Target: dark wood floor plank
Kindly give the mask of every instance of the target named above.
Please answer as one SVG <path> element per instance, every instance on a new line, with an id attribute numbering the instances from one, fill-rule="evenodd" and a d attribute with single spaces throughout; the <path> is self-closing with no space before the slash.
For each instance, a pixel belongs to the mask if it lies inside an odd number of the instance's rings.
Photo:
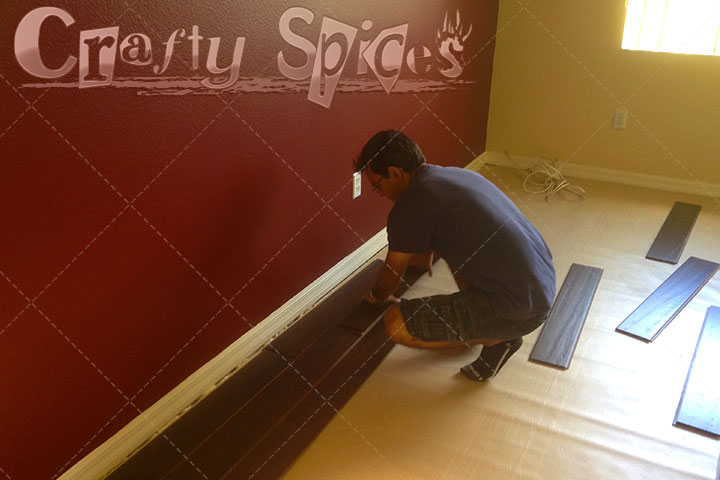
<path id="1" fill-rule="evenodd" d="M 377 307 L 365 302 L 360 302 L 355 304 L 341 316 L 336 325 L 361 333 L 365 332 L 375 322 L 377 318 L 383 314 L 387 307 Z M 403 294 L 406 290 L 426 272 L 424 268 L 413 266 L 407 268 L 403 280 L 394 295 L 399 296 Z"/>
<path id="2" fill-rule="evenodd" d="M 359 270 L 343 285 L 330 295 L 315 306 L 287 330 L 271 342 L 269 346 L 273 350 L 280 353 L 287 358 L 296 358 L 309 344 L 308 339 L 316 339 L 332 325 L 338 322 L 339 318 L 345 315 L 344 311 L 351 305 L 358 303 L 362 297 L 374 284 L 379 269 L 383 264 L 383 260 L 377 260 Z"/>
<path id="3" fill-rule="evenodd" d="M 193 475 L 197 467 L 210 478 L 218 478 L 225 473 L 279 423 L 296 404 L 300 402 L 336 363 L 358 338 L 355 332 L 336 327 L 332 327 L 300 355 L 293 365 L 288 367 L 241 409 L 236 412 L 191 453 L 185 452 L 190 461 L 184 461 L 172 470 L 165 478 L 182 479 Z"/>
<path id="4" fill-rule="evenodd" d="M 286 421 L 282 421 L 253 450 L 240 461 L 224 476 L 222 480 L 278 480 L 302 453 L 316 438 L 318 433 L 303 427 L 299 427 Z"/>
<path id="5" fill-rule="evenodd" d="M 603 270 L 599 268 L 577 264 L 572 264 L 555 301 L 549 316 L 537 341 L 530 356 L 531 360 L 567 369 L 570 363 L 602 274 Z"/>
<path id="6" fill-rule="evenodd" d="M 680 258 L 700 211 L 702 207 L 698 205 L 681 202 L 676 202 L 658 233 L 645 258 L 676 264 L 677 264 Z"/>
<path id="7" fill-rule="evenodd" d="M 157 436 L 110 475 L 108 480 L 134 480 L 140 478 L 160 478 L 184 459 L 180 452 L 188 453 L 195 449 L 207 437 L 268 384 L 289 365 L 273 352 L 262 351 L 244 367 L 229 378 L 164 431 L 164 435 Z"/>
<path id="8" fill-rule="evenodd" d="M 319 394 L 308 396 L 289 413 L 287 420 L 299 426 L 306 426 L 319 432 L 334 416 L 337 410 L 341 409 L 381 362 L 394 346 L 386 332 L 383 320 L 378 320 L 373 326 L 333 370 L 316 386 Z"/>
<path id="9" fill-rule="evenodd" d="M 269 435 L 242 458 L 224 478 L 233 479 L 277 479 L 282 475 L 312 442 L 365 381 L 385 357 L 394 345 L 385 331 L 384 323 L 379 319 L 364 336 L 317 386 L 315 391 L 308 395 L 295 407 L 281 424 L 276 426 Z"/>
<path id="10" fill-rule="evenodd" d="M 160 478 L 183 460 L 182 453 L 172 446 L 172 444 L 162 436 L 156 436 L 151 442 L 144 446 L 129 459 L 121 465 L 106 478 L 109 480 L 134 480 L 140 478 Z"/>
<path id="11" fill-rule="evenodd" d="M 689 370 L 675 417 L 674 424 L 679 424 L 715 435 L 720 437 L 720 375 L 718 371 L 720 367 L 720 308 L 712 306 L 708 309 Z"/>
<path id="12" fill-rule="evenodd" d="M 300 322 L 278 338 L 254 360 L 233 375 L 210 395 L 196 405 L 164 432 L 167 439 L 158 436 L 112 474 L 111 479 L 162 478 L 217 478 L 239 461 L 251 464 L 259 457 L 247 458 L 247 452 L 260 452 L 262 448 L 271 448 L 270 436 L 281 438 L 290 426 L 297 431 L 296 424 L 284 420 L 293 409 L 311 395 L 323 401 L 312 389 L 311 384 L 332 396 L 333 407 L 340 408 L 381 361 L 393 345 L 387 339 L 381 319 L 384 308 L 370 307 L 359 299 L 373 284 L 382 261 L 378 260 L 359 272 L 344 285 L 305 315 L 306 322 Z M 295 437 L 300 439 L 316 435 L 335 414 L 335 410 L 326 404 L 314 423 L 306 423 Z M 409 268 L 405 275 L 407 284 L 413 284 L 425 271 L 420 268 Z M 323 381 L 333 367 L 340 365 L 331 380 Z M 337 363 L 345 355 L 352 357 L 349 363 Z M 267 464 L 266 472 L 276 472 L 278 467 Z M 401 295 L 408 287 L 404 283 L 396 294 Z M 346 353 L 356 342 L 360 347 Z M 362 342 L 356 339 L 365 332 Z"/>
<path id="13" fill-rule="evenodd" d="M 349 308 L 336 324 L 339 327 L 345 328 L 360 334 L 364 333 L 378 318 L 384 314 L 388 306 L 379 307 L 362 301 Z"/>
<path id="14" fill-rule="evenodd" d="M 659 334 L 710 279 L 720 266 L 716 263 L 694 257 L 690 257 L 671 275 L 616 328 L 616 330 L 649 342 L 655 339 Z"/>

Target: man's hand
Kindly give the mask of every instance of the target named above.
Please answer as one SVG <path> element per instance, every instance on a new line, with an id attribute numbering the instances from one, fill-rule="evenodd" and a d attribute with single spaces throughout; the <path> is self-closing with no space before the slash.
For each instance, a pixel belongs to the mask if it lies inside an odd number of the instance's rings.
<path id="1" fill-rule="evenodd" d="M 399 299 L 393 295 L 389 295 L 389 296 L 383 299 L 379 299 L 374 296 L 371 290 L 364 295 L 363 300 L 373 305 L 377 306 L 381 306 L 393 303 L 399 303 L 401 299 Z"/>
<path id="2" fill-rule="evenodd" d="M 413 254 L 401 252 L 388 251 L 384 264 L 378 271 L 378 275 L 375 284 L 372 288 L 362 299 L 373 305 L 383 305 L 400 301 L 393 295 L 403 278 L 404 272 Z"/>

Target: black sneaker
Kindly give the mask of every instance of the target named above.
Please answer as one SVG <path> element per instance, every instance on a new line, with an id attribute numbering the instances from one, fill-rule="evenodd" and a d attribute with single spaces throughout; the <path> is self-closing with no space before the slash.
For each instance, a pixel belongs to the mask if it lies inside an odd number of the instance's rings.
<path id="1" fill-rule="evenodd" d="M 477 360 L 470 364 L 463 366 L 460 370 L 462 374 L 471 380 L 478 381 L 485 381 L 495 376 L 508 360 L 521 346 L 523 342 L 521 337 L 511 340 L 505 341 L 490 347 L 484 346 Z"/>

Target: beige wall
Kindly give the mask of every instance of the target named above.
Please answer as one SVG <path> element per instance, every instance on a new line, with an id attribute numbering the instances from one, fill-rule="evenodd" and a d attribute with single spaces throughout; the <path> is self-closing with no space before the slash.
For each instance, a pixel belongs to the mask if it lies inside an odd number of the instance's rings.
<path id="1" fill-rule="evenodd" d="M 533 0 L 525 10 L 517 0 L 500 0 L 500 6 L 486 150 L 528 156 L 548 154 L 561 160 L 591 166 L 714 183 L 720 183 L 720 57 L 620 50 L 625 13 L 624 0 Z M 629 116 L 625 130 L 612 129 L 613 114 L 620 104 L 628 108 Z"/>

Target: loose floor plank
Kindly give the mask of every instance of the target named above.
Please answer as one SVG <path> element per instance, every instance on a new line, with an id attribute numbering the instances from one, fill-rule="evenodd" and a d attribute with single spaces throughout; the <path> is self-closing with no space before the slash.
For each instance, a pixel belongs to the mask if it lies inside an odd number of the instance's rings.
<path id="1" fill-rule="evenodd" d="M 570 363 L 602 274 L 603 270 L 599 268 L 577 264 L 573 264 L 570 269 L 565 279 L 547 320 L 530 356 L 531 360 L 567 369 Z"/>
<path id="2" fill-rule="evenodd" d="M 708 309 L 689 370 L 674 420 L 675 425 L 679 424 L 715 435 L 720 437 L 720 376 L 717 371 L 720 364 L 720 308 L 712 306 Z"/>
<path id="3" fill-rule="evenodd" d="M 676 202 L 672 208 L 648 252 L 646 258 L 665 262 L 673 264 L 677 264 L 701 209 L 700 205 L 691 204 L 680 202 Z"/>
<path id="4" fill-rule="evenodd" d="M 616 328 L 616 330 L 649 342 L 655 339 L 659 333 L 663 330 L 711 278 L 720 266 L 716 263 L 694 257 L 690 257 L 669 277 Z"/>

